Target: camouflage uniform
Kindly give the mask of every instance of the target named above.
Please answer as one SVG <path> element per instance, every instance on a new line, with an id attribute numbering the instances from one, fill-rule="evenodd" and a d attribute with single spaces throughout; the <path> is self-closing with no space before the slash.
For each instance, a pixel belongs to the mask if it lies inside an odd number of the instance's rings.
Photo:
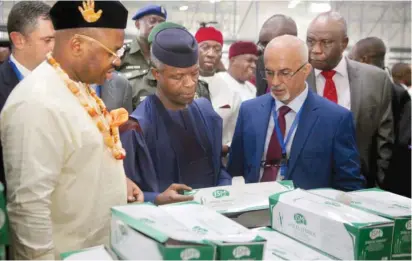
<path id="1" fill-rule="evenodd" d="M 122 59 L 122 63 L 118 70 L 128 79 L 132 87 L 133 103 L 133 111 L 137 106 L 146 96 L 151 94 L 155 92 L 156 85 L 156 81 L 151 73 L 149 63 L 144 57 L 136 38 L 132 43 L 126 45 L 125 53 Z"/>
<path id="2" fill-rule="evenodd" d="M 129 81 L 132 86 L 133 104 L 133 110 L 149 95 L 154 94 L 156 91 L 157 82 L 151 72 L 149 63 L 145 59 L 138 43 L 136 39 L 131 43 L 126 45 L 125 54 L 122 59 L 122 63 L 119 70 Z M 195 98 L 203 97 L 210 100 L 210 94 L 208 89 L 208 85 L 206 82 L 199 80 L 197 85 L 196 90 Z"/>

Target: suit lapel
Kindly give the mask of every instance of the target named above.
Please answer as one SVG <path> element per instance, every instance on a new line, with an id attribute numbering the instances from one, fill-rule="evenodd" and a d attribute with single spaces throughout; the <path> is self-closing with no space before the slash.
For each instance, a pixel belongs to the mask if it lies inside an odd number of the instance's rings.
<path id="1" fill-rule="evenodd" d="M 350 89 L 351 106 L 351 110 L 353 114 L 355 122 L 357 123 L 358 121 L 360 109 L 362 93 L 362 80 L 357 69 L 355 64 L 351 61 L 349 59 L 345 58 L 347 62 L 347 68 L 349 81 Z"/>
<path id="2" fill-rule="evenodd" d="M 254 151 L 259 152 L 255 156 L 255 166 L 260 166 L 260 162 L 265 148 L 265 144 L 269 122 L 272 118 L 270 118 L 273 105 L 273 98 L 270 93 L 265 95 L 265 97 L 259 107 L 258 112 L 255 119 L 253 119 L 253 126 L 255 127 L 256 147 Z"/>
<path id="3" fill-rule="evenodd" d="M 114 80 L 107 80 L 101 87 L 101 93 L 102 99 L 105 103 L 113 98 L 113 88 L 112 81 Z"/>
<path id="4" fill-rule="evenodd" d="M 315 94 L 310 90 L 309 90 L 307 98 L 302 108 L 302 111 L 298 125 L 293 141 L 291 149 L 291 154 L 289 160 L 289 169 L 287 173 L 285 178 L 288 179 L 290 178 L 290 175 L 293 171 L 295 166 L 296 166 L 295 162 L 299 157 L 302 150 L 306 142 L 308 137 L 309 137 L 313 127 L 317 123 L 318 115 L 312 112 L 319 108 L 317 107 Z"/>
<path id="5" fill-rule="evenodd" d="M 316 93 L 317 93 L 316 78 L 315 72 L 313 68 L 311 72 L 309 75 L 306 80 L 310 88 Z"/>

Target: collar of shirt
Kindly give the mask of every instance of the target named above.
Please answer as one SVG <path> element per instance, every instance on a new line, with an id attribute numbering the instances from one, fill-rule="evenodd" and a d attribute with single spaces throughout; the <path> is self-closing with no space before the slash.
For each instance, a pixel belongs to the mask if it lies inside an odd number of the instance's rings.
<path id="1" fill-rule="evenodd" d="M 401 83 L 400 84 L 404 89 L 408 91 L 409 89 L 405 84 Z"/>
<path id="2" fill-rule="evenodd" d="M 288 104 L 286 105 L 291 109 L 296 113 L 299 112 L 299 111 L 303 105 L 307 97 L 309 89 L 308 86 L 308 85 L 305 81 L 305 89 L 294 99 Z M 276 110 L 278 111 L 280 107 L 284 106 L 285 104 L 276 98 L 275 97 L 276 103 Z"/>
<path id="3" fill-rule="evenodd" d="M 344 77 L 347 77 L 348 74 L 347 69 L 347 64 L 345 56 L 344 58 L 343 56 L 341 60 L 338 64 L 333 70 L 334 70 L 340 75 Z M 315 74 L 317 78 L 320 74 L 321 74 L 322 70 L 315 69 Z"/>
<path id="4" fill-rule="evenodd" d="M 12 53 L 10 56 L 10 60 L 14 63 L 19 71 L 23 76 L 24 77 L 26 77 L 32 72 L 29 70 L 17 61 L 13 55 Z"/>

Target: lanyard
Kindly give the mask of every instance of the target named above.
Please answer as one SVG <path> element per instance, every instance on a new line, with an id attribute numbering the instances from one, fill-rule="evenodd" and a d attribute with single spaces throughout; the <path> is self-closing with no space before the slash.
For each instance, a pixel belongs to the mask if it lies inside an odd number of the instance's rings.
<path id="1" fill-rule="evenodd" d="M 281 147 L 282 155 L 281 163 L 280 168 L 281 179 L 283 179 L 287 171 L 288 165 L 287 152 L 286 147 L 290 140 L 292 135 L 296 128 L 299 121 L 302 109 L 302 108 L 298 111 L 294 120 L 286 136 L 286 140 L 284 140 L 282 133 L 279 126 L 278 117 L 276 109 L 276 102 L 274 99 L 273 110 L 273 114 L 276 132 L 278 141 Z"/>
<path id="2" fill-rule="evenodd" d="M 20 71 L 18 69 L 16 65 L 12 60 L 11 62 L 10 56 L 8 60 L 8 61 L 10 65 L 15 73 L 19 81 L 21 81 L 24 77 Z"/>

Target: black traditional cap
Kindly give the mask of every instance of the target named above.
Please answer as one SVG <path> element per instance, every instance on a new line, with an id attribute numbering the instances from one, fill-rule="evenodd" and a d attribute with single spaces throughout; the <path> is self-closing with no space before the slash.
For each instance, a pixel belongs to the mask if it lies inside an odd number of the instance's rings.
<path id="1" fill-rule="evenodd" d="M 167 65 L 180 68 L 186 68 L 192 66 L 198 62 L 198 45 L 196 40 L 192 34 L 186 30 L 182 28 L 169 28 L 161 31 L 156 34 L 153 41 L 152 46 L 152 52 L 155 57 L 161 62 Z"/>
<path id="2" fill-rule="evenodd" d="M 128 11 L 127 10 L 120 1 L 98 1 L 89 0 L 85 1 L 57 1 L 51 9 L 50 14 L 55 30 L 71 29 L 78 28 L 102 28 L 125 29 L 127 24 Z"/>
<path id="3" fill-rule="evenodd" d="M 148 43 L 151 44 L 152 44 L 154 38 L 157 33 L 163 30 L 170 28 L 180 28 L 185 29 L 185 27 L 176 23 L 170 22 L 164 22 L 157 24 L 151 31 L 148 37 Z"/>

